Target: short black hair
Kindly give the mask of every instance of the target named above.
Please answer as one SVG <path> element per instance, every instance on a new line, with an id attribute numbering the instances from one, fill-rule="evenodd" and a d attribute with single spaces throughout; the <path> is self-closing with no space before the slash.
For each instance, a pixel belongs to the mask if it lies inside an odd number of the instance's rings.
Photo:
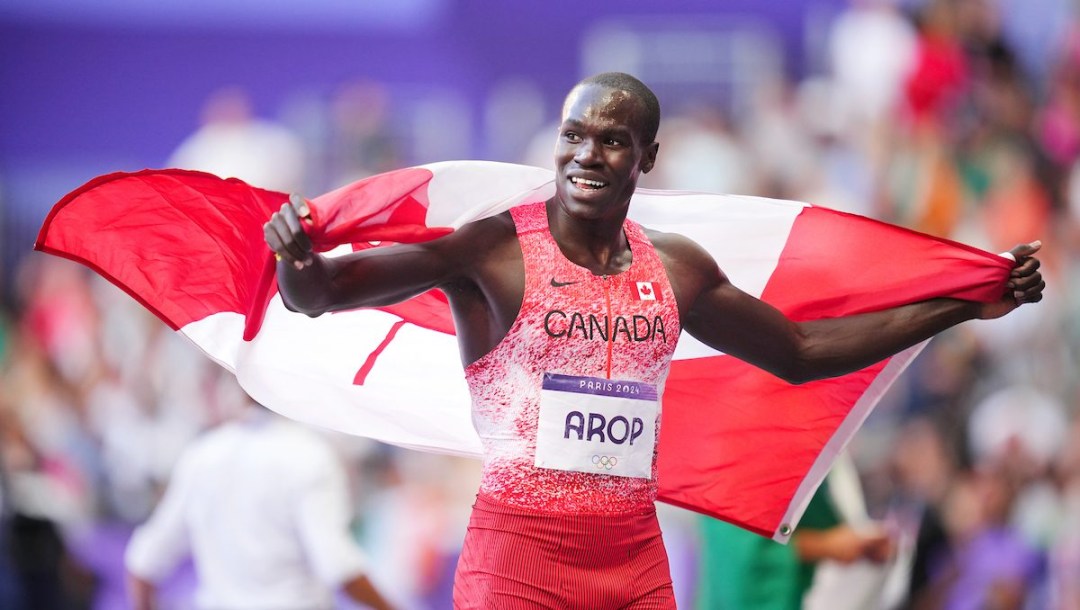
<path id="1" fill-rule="evenodd" d="M 578 83 L 575 88 L 585 85 L 598 85 L 612 89 L 625 91 L 641 100 L 645 107 L 643 134 L 646 145 L 650 144 L 655 140 L 660 122 L 660 105 L 658 99 L 652 90 L 640 80 L 630 74 L 619 72 L 605 72 L 585 78 Z"/>

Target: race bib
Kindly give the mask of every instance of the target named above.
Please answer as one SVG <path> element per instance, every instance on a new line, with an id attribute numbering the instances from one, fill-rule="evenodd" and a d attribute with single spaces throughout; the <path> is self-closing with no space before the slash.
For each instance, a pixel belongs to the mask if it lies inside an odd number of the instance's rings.
<path id="1" fill-rule="evenodd" d="M 535 462 L 537 467 L 629 477 L 651 478 L 659 403 L 656 386 L 647 383 L 545 373 L 541 393 Z"/>

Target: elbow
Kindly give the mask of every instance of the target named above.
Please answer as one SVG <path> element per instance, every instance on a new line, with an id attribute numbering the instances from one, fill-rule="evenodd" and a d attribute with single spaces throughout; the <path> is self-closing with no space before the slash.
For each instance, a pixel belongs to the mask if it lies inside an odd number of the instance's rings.
<path id="1" fill-rule="evenodd" d="M 800 385 L 819 380 L 833 378 L 854 372 L 873 362 L 858 362 L 846 359 L 824 356 L 814 351 L 798 350 L 786 363 L 773 372 L 777 376 L 792 385 Z"/>
<path id="2" fill-rule="evenodd" d="M 282 302 L 286 309 L 292 312 L 303 314 L 311 318 L 316 318 L 326 312 L 325 308 L 304 305 L 298 304 L 282 295 Z"/>
<path id="3" fill-rule="evenodd" d="M 813 362 L 804 357 L 801 353 L 796 352 L 789 360 L 779 367 L 771 372 L 778 377 L 787 383 L 793 385 L 800 385 L 820 379 L 824 376 L 813 364 Z"/>
<path id="4" fill-rule="evenodd" d="M 310 318 L 316 318 L 322 315 L 326 311 L 322 309 L 302 308 L 299 309 L 291 309 L 291 311 L 302 314 Z"/>
<path id="5" fill-rule="evenodd" d="M 775 345 L 766 354 L 749 354 L 741 355 L 731 354 L 742 358 L 750 364 L 791 385 L 800 385 L 821 378 L 818 368 L 812 360 L 808 358 L 805 351 L 798 344 L 790 344 L 782 347 Z"/>
<path id="6" fill-rule="evenodd" d="M 775 374 L 784 381 L 791 385 L 801 385 L 818 379 L 818 377 L 811 375 L 807 371 L 796 368 L 777 372 Z"/>

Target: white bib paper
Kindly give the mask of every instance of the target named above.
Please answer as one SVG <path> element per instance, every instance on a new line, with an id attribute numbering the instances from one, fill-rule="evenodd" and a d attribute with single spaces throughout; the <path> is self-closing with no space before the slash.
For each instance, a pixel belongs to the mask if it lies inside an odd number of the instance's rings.
<path id="1" fill-rule="evenodd" d="M 535 462 L 536 467 L 629 477 L 651 478 L 656 426 L 659 409 L 659 401 L 656 386 L 647 383 L 545 373 L 541 393 Z"/>

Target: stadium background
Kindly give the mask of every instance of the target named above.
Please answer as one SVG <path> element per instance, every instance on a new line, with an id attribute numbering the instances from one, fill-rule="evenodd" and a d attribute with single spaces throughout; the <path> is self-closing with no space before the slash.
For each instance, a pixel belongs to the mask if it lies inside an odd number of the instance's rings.
<path id="1" fill-rule="evenodd" d="M 120 293 L 83 269 L 30 252 L 34 237 L 53 202 L 99 173 L 182 164 L 231 171 L 257 185 L 315 195 L 373 172 L 437 160 L 475 158 L 548 165 L 561 98 L 578 78 L 602 70 L 628 70 L 656 89 L 664 110 L 660 164 L 642 185 L 795 198 L 864 214 L 997 251 L 1038 237 L 1049 287 L 1045 301 L 998 322 L 967 324 L 936 339 L 874 414 L 851 448 L 871 515 L 912 536 L 925 506 L 941 511 L 946 536 L 959 544 L 997 527 L 1021 540 L 1038 565 L 1021 577 L 1026 608 L 1080 608 L 1080 433 L 1077 386 L 1080 159 L 1080 35 L 1076 4 L 1068 0 L 833 0 L 630 3 L 611 0 L 485 3 L 462 0 L 311 0 L 300 2 L 7 0 L 0 8 L 0 435 L 4 515 L 32 513 L 56 524 L 75 566 L 68 581 L 86 608 L 122 608 L 119 555 L 132 526 L 147 517 L 182 447 L 202 431 L 231 415 L 235 403 L 220 372 Z M 448 585 L 476 479 L 476 463 L 395 450 L 356 439 L 334 437 L 354 476 L 358 540 L 379 560 L 379 578 L 416 608 L 448 607 Z M 663 515 L 680 602 L 691 608 L 701 542 L 692 516 L 664 508 Z M 986 566 L 960 560 L 953 595 L 976 599 Z M 166 586 L 167 607 L 190 607 L 190 566 Z M 9 552 L 0 563 L 0 592 L 18 584 L 10 567 L 23 559 Z M 995 510 L 982 510 L 995 488 L 1003 495 Z"/>

